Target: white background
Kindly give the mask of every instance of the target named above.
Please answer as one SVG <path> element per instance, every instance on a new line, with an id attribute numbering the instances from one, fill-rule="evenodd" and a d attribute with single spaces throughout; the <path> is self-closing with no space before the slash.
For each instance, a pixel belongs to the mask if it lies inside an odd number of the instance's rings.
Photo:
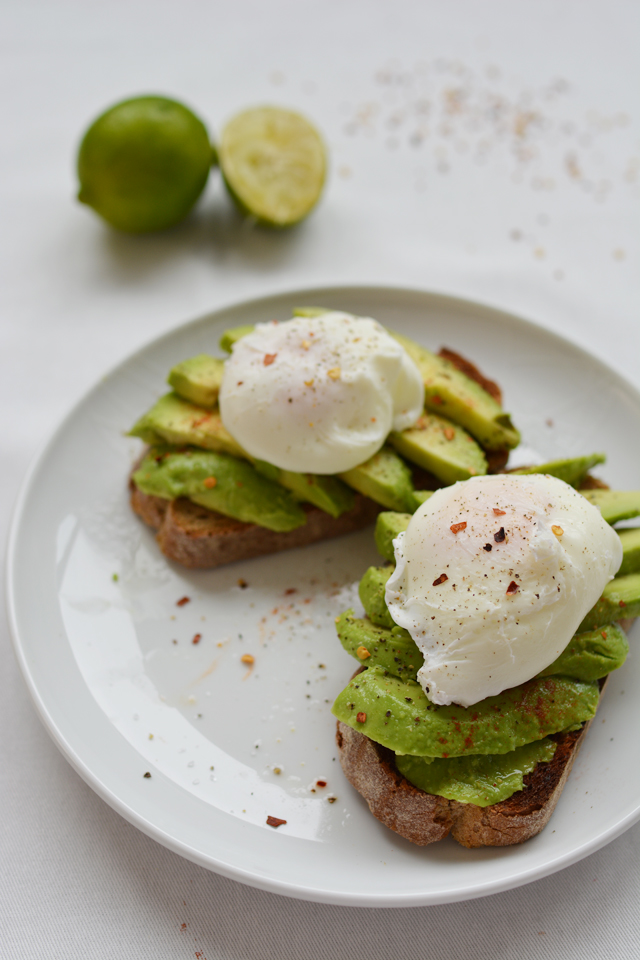
<path id="1" fill-rule="evenodd" d="M 0 183 L 2 250 L 0 380 L 4 415 L 1 435 L 2 538 L 25 470 L 61 416 L 107 369 L 146 340 L 193 316 L 246 297 L 303 285 L 371 282 L 422 287 L 474 298 L 523 315 L 591 350 L 640 387 L 639 271 L 638 5 L 628 1 L 457 0 L 212 2 L 4 2 L 0 41 L 2 160 Z M 285 900 L 208 874 L 143 837 L 91 793 L 58 752 L 34 713 L 15 663 L 3 619 L 0 678 L 2 819 L 0 956 L 10 958 L 296 958 L 394 958 L 631 957 L 638 952 L 639 826 L 578 865 L 524 888 L 467 904 L 375 913 Z M 74 157 L 83 129 L 103 108 L 124 97 L 150 91 L 185 100 L 215 133 L 238 109 L 269 102 L 301 109 L 324 131 L 332 168 L 323 201 L 310 219 L 294 231 L 274 234 L 254 229 L 235 216 L 214 173 L 198 210 L 183 226 L 163 235 L 135 238 L 113 234 L 75 200 Z"/>

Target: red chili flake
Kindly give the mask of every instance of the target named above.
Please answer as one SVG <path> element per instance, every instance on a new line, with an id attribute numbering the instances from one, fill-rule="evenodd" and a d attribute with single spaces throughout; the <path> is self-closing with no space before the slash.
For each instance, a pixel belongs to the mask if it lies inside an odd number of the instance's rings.
<path id="1" fill-rule="evenodd" d="M 276 828 L 287 823 L 286 819 L 283 819 L 271 816 L 268 816 L 266 822 L 270 826 Z"/>
<path id="2" fill-rule="evenodd" d="M 237 384 L 237 386 L 243 385 L 244 381 L 238 381 Z"/>
<path id="3" fill-rule="evenodd" d="M 455 523 L 450 526 L 451 533 L 457 534 L 460 531 L 464 530 L 467 526 L 467 521 Z"/>
<path id="4" fill-rule="evenodd" d="M 177 606 L 181 607 L 185 605 L 190 602 L 190 597 L 186 596 L 181 597 L 176 603 Z"/>
<path id="5" fill-rule="evenodd" d="M 444 573 L 443 573 L 433 582 L 432 586 L 436 586 L 441 584 L 448 580 L 448 576 Z"/>
<path id="6" fill-rule="evenodd" d="M 442 756 L 442 758 L 446 758 L 445 759 L 449 757 L 449 753 L 443 753 Z"/>
<path id="7" fill-rule="evenodd" d="M 185 930 L 187 929 L 187 925 L 186 923 L 182 923 L 180 927 L 181 930 Z"/>
<path id="8" fill-rule="evenodd" d="M 244 484 L 243 483 L 243 482 L 238 481 L 237 480 L 236 485 L 238 488 L 242 488 Z"/>
<path id="9" fill-rule="evenodd" d="M 512 580 L 509 584 L 506 591 L 507 595 L 511 595 L 515 594 L 518 590 L 519 586 L 516 582 Z"/>
<path id="10" fill-rule="evenodd" d="M 483 548 L 485 551 L 489 552 L 492 550 L 492 546 L 490 543 L 486 543 Z"/>
<path id="11" fill-rule="evenodd" d="M 266 366 L 273 364 L 277 356 L 277 352 L 273 354 L 265 354 L 263 361 L 263 365 Z"/>
<path id="12" fill-rule="evenodd" d="M 601 631 L 601 636 L 606 640 L 607 638 L 607 634 L 605 630 Z"/>
<path id="13" fill-rule="evenodd" d="M 322 779 L 316 781 L 316 786 L 322 788 L 326 787 L 327 785 L 327 781 Z"/>
<path id="14" fill-rule="evenodd" d="M 196 645 L 200 642 L 202 634 L 198 633 L 196 634 L 195 634 L 192 640 L 192 644 Z"/>
<path id="15" fill-rule="evenodd" d="M 358 723 L 365 723 L 367 718 L 367 714 L 364 712 L 359 712 L 356 717 Z"/>
<path id="16" fill-rule="evenodd" d="M 502 526 L 499 531 L 494 535 L 494 541 L 497 543 L 503 542 L 505 539 L 505 530 Z"/>
<path id="17" fill-rule="evenodd" d="M 288 588 L 284 591 L 285 595 L 291 595 L 296 593 L 297 592 L 297 588 Z"/>
<path id="18" fill-rule="evenodd" d="M 506 511 L 501 510 L 497 508 L 493 508 L 493 514 L 497 516 L 501 516 L 506 514 Z"/>
<path id="19" fill-rule="evenodd" d="M 440 406 L 443 402 L 442 398 L 438 395 L 433 395 L 431 398 L 432 402 Z"/>
<path id="20" fill-rule="evenodd" d="M 238 586 L 242 589 L 247 589 L 248 585 L 247 581 L 241 578 L 237 581 Z"/>
<path id="21" fill-rule="evenodd" d="M 444 437 L 449 441 L 452 441 L 455 436 L 455 432 L 452 427 L 448 427 L 443 430 Z"/>
<path id="22" fill-rule="evenodd" d="M 626 607 L 627 603 L 621 600 L 619 602 L 619 607 Z"/>

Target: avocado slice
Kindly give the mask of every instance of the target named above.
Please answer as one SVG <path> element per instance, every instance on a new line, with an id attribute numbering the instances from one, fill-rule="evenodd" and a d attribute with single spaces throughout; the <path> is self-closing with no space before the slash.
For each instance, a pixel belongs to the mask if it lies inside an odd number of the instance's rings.
<path id="1" fill-rule="evenodd" d="M 377 567 L 372 566 L 366 571 L 359 584 L 359 595 L 361 602 L 368 617 L 375 625 L 391 629 L 396 626 L 387 607 L 385 599 L 385 590 L 388 579 L 395 570 L 395 566 Z"/>
<path id="2" fill-rule="evenodd" d="M 487 461 L 481 448 L 464 428 L 436 414 L 425 411 L 414 426 L 403 431 L 391 433 L 388 439 L 392 446 L 406 458 L 434 474 L 443 484 L 447 485 L 487 473 Z"/>
<path id="3" fill-rule="evenodd" d="M 524 775 L 533 771 L 539 762 L 549 762 L 556 752 L 556 744 L 547 738 L 522 746 L 513 751 L 499 755 L 456 757 L 445 759 L 435 759 L 423 757 L 401 756 L 396 757 L 396 767 L 406 779 L 421 790 L 463 803 L 471 803 L 482 808 L 505 800 L 524 787 Z"/>
<path id="4" fill-rule="evenodd" d="M 168 378 L 168 382 L 178 396 L 201 407 L 211 409 L 216 405 L 222 381 L 224 366 L 224 360 L 201 354 L 184 361 L 173 367 Z"/>
<path id="5" fill-rule="evenodd" d="M 413 503 L 413 486 L 410 469 L 404 462 L 390 447 L 385 446 L 366 462 L 337 475 L 346 483 L 361 493 L 391 510 L 403 510 Z"/>
<path id="6" fill-rule="evenodd" d="M 605 586 L 602 596 L 583 620 L 578 629 L 581 632 L 594 629 L 618 620 L 640 616 L 640 573 L 633 573 L 622 576 L 616 577 Z"/>
<path id="7" fill-rule="evenodd" d="M 392 630 L 374 625 L 370 620 L 356 618 L 350 608 L 336 619 L 337 634 L 344 649 L 367 668 L 376 664 L 395 676 L 415 680 L 424 662 L 423 655 L 407 631 L 396 626 Z M 540 672 L 538 676 L 562 675 L 584 681 L 593 681 L 603 677 L 624 664 L 629 649 L 626 635 L 617 624 L 609 623 L 605 629 L 600 628 L 575 635 L 564 650 L 550 665 Z"/>
<path id="8" fill-rule="evenodd" d="M 478 384 L 460 371 L 449 361 L 432 353 L 405 336 L 390 331 L 391 335 L 402 345 L 421 371 L 425 386 L 425 406 L 433 412 L 445 416 L 464 427 L 486 450 L 513 449 L 520 441 L 520 434 L 511 421 L 509 414 L 505 413 L 495 399 Z"/>
<path id="9" fill-rule="evenodd" d="M 303 306 L 301 307 L 297 307 L 293 309 L 292 313 L 294 317 L 302 317 L 313 318 L 332 311 L 329 308 L 313 306 Z"/>
<path id="10" fill-rule="evenodd" d="M 283 532 L 297 528 L 306 522 L 306 514 L 291 494 L 279 484 L 268 480 L 259 474 L 252 465 L 231 455 L 193 448 L 179 453 L 163 446 L 151 449 L 133 475 L 133 481 L 142 492 L 168 499 L 185 497 L 207 508 L 244 522 L 253 523 L 274 531 Z"/>
<path id="11" fill-rule="evenodd" d="M 432 496 L 435 491 L 433 490 L 414 490 L 408 505 L 411 509 L 412 513 L 416 511 L 422 504 Z"/>
<path id="12" fill-rule="evenodd" d="M 400 532 L 405 532 L 411 519 L 411 514 L 407 513 L 384 511 L 379 514 L 376 521 L 374 536 L 375 543 L 379 553 L 386 560 L 395 564 L 395 555 L 392 541 L 397 537 Z"/>
<path id="13" fill-rule="evenodd" d="M 381 667 L 373 666 L 354 677 L 336 699 L 332 711 L 338 719 L 396 753 L 417 756 L 448 757 L 481 754 L 503 754 L 593 717 L 599 701 L 599 688 L 596 681 L 588 683 L 561 676 L 536 678 L 481 701 L 466 709 L 454 704 L 442 706 L 431 703 L 417 681 L 395 678 Z"/>
<path id="14" fill-rule="evenodd" d="M 621 566 L 617 572 L 617 576 L 621 576 L 640 571 L 640 528 L 633 528 L 618 531 L 623 548 L 623 558 Z"/>
<path id="15" fill-rule="evenodd" d="M 196 446 L 204 449 L 231 454 L 237 457 L 246 457 L 244 451 L 224 427 L 218 409 L 206 410 L 180 398 L 176 393 L 169 393 L 160 398 L 157 402 L 130 430 L 128 435 L 138 437 L 148 443 L 157 445 L 158 441 L 170 444 Z"/>
<path id="16" fill-rule="evenodd" d="M 234 344 L 240 339 L 250 333 L 255 329 L 255 325 L 249 324 L 251 325 L 243 325 L 226 330 L 222 335 L 219 344 L 220 348 L 226 352 L 231 353 Z"/>
<path id="17" fill-rule="evenodd" d="M 218 409 L 205 410 L 181 398 L 173 392 L 161 398 L 133 427 L 129 435 L 138 437 L 150 444 L 167 443 L 177 445 L 193 445 L 204 449 L 227 453 L 245 459 L 252 460 L 223 426 Z M 354 506 L 354 498 L 350 489 L 334 477 L 289 472 L 260 461 L 255 465 L 259 472 L 270 480 L 277 482 L 295 494 L 299 499 L 312 503 L 336 518 Z"/>
<path id="18" fill-rule="evenodd" d="M 597 489 L 580 491 L 585 498 L 600 509 L 603 517 L 607 523 L 614 524 L 620 521 L 640 516 L 640 491 L 625 491 Z"/>
<path id="19" fill-rule="evenodd" d="M 516 469 L 510 472 L 517 475 L 546 474 L 556 477 L 575 487 L 579 487 L 583 482 L 587 474 L 591 468 L 606 461 L 605 454 L 595 453 L 591 455 L 552 461 L 540 465 Z"/>

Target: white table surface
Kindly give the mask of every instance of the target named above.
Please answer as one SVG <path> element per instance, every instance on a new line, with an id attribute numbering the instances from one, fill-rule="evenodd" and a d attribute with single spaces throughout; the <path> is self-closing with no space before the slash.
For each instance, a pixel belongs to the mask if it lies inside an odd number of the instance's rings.
<path id="1" fill-rule="evenodd" d="M 1 536 L 6 540 L 11 508 L 29 463 L 66 410 L 111 366 L 150 338 L 217 306 L 293 286 L 368 282 L 421 287 L 477 299 L 528 317 L 591 350 L 640 387 L 639 248 L 638 5 L 628 0 L 456 0 L 297 0 L 169 3 L 164 0 L 20 2 L 3 3 L 0 191 L 2 238 L 0 385 L 4 418 L 0 436 Z M 640 824 L 592 856 L 560 873 L 504 894 L 461 904 L 399 911 L 351 909 L 294 901 L 242 886 L 194 866 L 136 831 L 93 794 L 61 756 L 35 714 L 15 662 L 3 617 L 0 680 L 1 751 L 0 954 L 1 958 L 197 958 L 209 960 L 304 960 L 350 958 L 627 958 L 640 953 Z M 296 231 L 273 234 L 252 229 L 235 216 L 215 174 L 197 211 L 184 225 L 164 235 L 136 238 L 114 234 L 74 200 L 74 153 L 85 124 L 113 101 L 142 92 L 161 92 L 190 103 L 215 133 L 230 115 L 248 105 L 271 102 L 303 110 L 322 128 L 331 152 L 331 171 L 324 199 L 312 217 Z"/>

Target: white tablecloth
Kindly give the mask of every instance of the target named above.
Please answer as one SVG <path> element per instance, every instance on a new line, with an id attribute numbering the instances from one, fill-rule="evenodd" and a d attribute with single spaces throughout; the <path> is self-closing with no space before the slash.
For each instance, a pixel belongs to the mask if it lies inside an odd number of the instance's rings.
<path id="1" fill-rule="evenodd" d="M 2 35 L 2 252 L 0 382 L 3 422 L 0 433 L 3 540 L 24 471 L 63 414 L 107 369 L 142 343 L 180 322 L 231 301 L 304 284 L 374 282 L 434 289 L 484 301 L 526 316 L 591 350 L 640 386 L 638 183 L 638 5 L 628 0 L 519 0 L 398 0 L 290 0 L 222 2 L 135 0 L 42 2 L 5 0 Z M 93 794 L 61 756 L 36 716 L 16 665 L 3 619 L 0 680 L 2 819 L 0 954 L 3 958 L 186 958 L 250 960 L 374 958 L 626 958 L 640 954 L 639 891 L 640 825 L 570 869 L 519 889 L 473 902 L 404 911 L 349 909 L 289 900 L 226 880 L 186 862 L 136 831 Z M 114 234 L 73 200 L 75 147 L 88 120 L 118 98 L 157 91 L 190 103 L 214 131 L 244 106 L 271 102 L 301 109 L 323 130 L 332 156 L 326 195 L 313 216 L 295 231 L 271 234 L 251 229 L 233 213 L 215 174 L 194 217 L 168 234 L 137 238 Z"/>

